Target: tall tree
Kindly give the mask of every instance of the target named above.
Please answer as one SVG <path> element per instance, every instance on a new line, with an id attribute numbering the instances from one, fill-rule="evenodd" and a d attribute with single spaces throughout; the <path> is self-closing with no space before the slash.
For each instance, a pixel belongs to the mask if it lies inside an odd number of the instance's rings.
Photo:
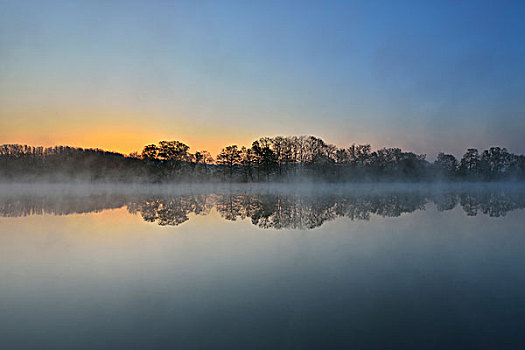
<path id="1" fill-rule="evenodd" d="M 480 167 L 480 156 L 478 150 L 474 148 L 469 148 L 463 156 L 460 162 L 459 167 L 459 172 L 462 176 L 470 178 L 477 178 L 479 175 L 481 170 Z"/>
<path id="2" fill-rule="evenodd" d="M 160 141 L 158 148 L 158 157 L 165 160 L 178 162 L 191 160 L 191 156 L 188 152 L 189 146 L 181 142 L 177 141 Z"/>
<path id="3" fill-rule="evenodd" d="M 491 147 L 490 149 L 484 151 L 481 157 L 481 168 L 484 174 L 487 179 L 495 179 L 505 177 L 510 165 L 511 157 L 506 148 L 495 147 Z"/>
<path id="4" fill-rule="evenodd" d="M 434 166 L 436 171 L 436 175 L 446 177 L 444 178 L 450 179 L 455 176 L 458 169 L 458 162 L 456 158 L 452 155 L 441 152 L 438 154 L 437 158 L 434 163 Z"/>
<path id="5" fill-rule="evenodd" d="M 258 176 L 261 170 L 266 174 L 266 178 L 269 179 L 269 177 L 276 165 L 276 158 L 275 154 L 270 147 L 271 143 L 268 138 L 263 138 L 258 141 L 254 141 L 252 144 L 252 149 L 255 155 L 258 168 Z M 259 143 L 260 140 L 263 143 Z"/>
<path id="6" fill-rule="evenodd" d="M 144 146 L 142 153 L 142 158 L 146 160 L 153 160 L 158 159 L 158 149 L 156 145 L 155 144 L 152 144 Z"/>
<path id="7" fill-rule="evenodd" d="M 257 161 L 257 157 L 255 154 L 254 150 L 251 148 L 246 148 L 244 145 L 241 149 L 241 163 L 245 173 L 245 177 L 250 180 L 253 181 L 253 167 L 256 165 Z"/>
<path id="8" fill-rule="evenodd" d="M 217 157 L 217 163 L 222 166 L 226 169 L 229 169 L 230 178 L 233 177 L 233 172 L 235 167 L 239 166 L 241 163 L 241 152 L 236 145 L 232 145 L 224 148 Z"/>

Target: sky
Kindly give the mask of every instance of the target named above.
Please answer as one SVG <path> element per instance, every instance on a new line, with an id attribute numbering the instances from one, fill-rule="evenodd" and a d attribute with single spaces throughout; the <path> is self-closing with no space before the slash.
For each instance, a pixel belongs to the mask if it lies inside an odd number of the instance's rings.
<path id="1" fill-rule="evenodd" d="M 127 153 L 141 150 L 144 145 L 162 140 L 179 140 L 189 145 L 192 151 L 206 149 L 214 154 L 229 144 L 248 145 L 260 136 L 293 135 L 314 135 L 342 147 L 357 143 L 369 143 L 374 148 L 397 147 L 434 157 L 440 151 L 461 156 L 468 146 L 483 149 L 495 145 L 506 147 L 512 152 L 525 154 L 525 1 L 271 1 L 119 1 L 115 0 L 53 1 L 0 0 L 0 143 L 18 143 L 49 146 L 57 144 L 100 148 Z"/>

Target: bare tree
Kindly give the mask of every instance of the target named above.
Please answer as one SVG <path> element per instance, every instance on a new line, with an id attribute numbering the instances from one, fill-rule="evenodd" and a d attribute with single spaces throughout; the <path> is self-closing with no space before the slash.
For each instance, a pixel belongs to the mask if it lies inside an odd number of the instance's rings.
<path id="1" fill-rule="evenodd" d="M 221 153 L 217 157 L 217 163 L 222 166 L 226 169 L 229 169 L 230 178 L 234 177 L 233 176 L 233 172 L 235 167 L 241 165 L 241 152 L 236 145 L 232 145 L 226 147 L 222 149 Z"/>

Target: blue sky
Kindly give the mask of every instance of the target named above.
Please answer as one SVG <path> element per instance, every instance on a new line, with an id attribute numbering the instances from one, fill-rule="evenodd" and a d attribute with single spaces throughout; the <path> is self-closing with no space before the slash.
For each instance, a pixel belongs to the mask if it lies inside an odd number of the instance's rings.
<path id="1" fill-rule="evenodd" d="M 259 136 L 314 134 L 340 146 L 356 143 L 371 143 L 373 147 L 397 146 L 433 157 L 439 150 L 461 155 L 467 147 L 507 146 L 512 152 L 525 153 L 525 2 L 513 1 L 202 1 L 93 1 L 0 1 L 0 143 L 64 144 L 108 148 L 126 152 L 140 149 L 145 144 L 168 138 L 182 140 L 196 148 L 207 148 L 214 152 L 226 144 L 247 144 Z"/>

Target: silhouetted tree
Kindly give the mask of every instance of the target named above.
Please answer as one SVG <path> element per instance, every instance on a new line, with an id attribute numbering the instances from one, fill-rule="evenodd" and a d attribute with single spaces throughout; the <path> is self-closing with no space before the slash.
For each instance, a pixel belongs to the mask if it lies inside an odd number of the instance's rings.
<path id="1" fill-rule="evenodd" d="M 450 154 L 441 153 L 439 153 L 435 162 L 434 161 L 435 175 L 449 179 L 453 178 L 456 174 L 458 167 L 458 161 L 454 156 Z"/>
<path id="2" fill-rule="evenodd" d="M 217 157 L 217 163 L 222 166 L 226 169 L 229 169 L 230 179 L 233 175 L 233 172 L 235 167 L 239 166 L 241 163 L 241 152 L 236 145 L 232 145 L 226 147 L 222 149 L 221 153 Z"/>
<path id="3" fill-rule="evenodd" d="M 230 178 L 245 181 L 278 180 L 304 177 L 326 181 L 410 181 L 431 180 L 436 178 L 470 180 L 525 180 L 525 156 L 512 154 L 504 148 L 496 147 L 483 151 L 481 157 L 476 149 L 468 149 L 459 163 L 453 155 L 440 153 L 433 165 L 426 161 L 426 156 L 404 151 L 399 148 L 383 148 L 372 151 L 370 145 L 353 145 L 346 149 L 329 144 L 314 136 L 300 136 L 296 137 L 278 136 L 274 138 L 264 137 L 254 141 L 250 147 L 239 148 L 235 145 L 224 148 L 217 158 L 217 167 L 213 164 L 213 159 L 208 151 L 189 152 L 189 146 L 179 141 L 161 141 L 158 145 L 152 144 L 146 145 L 140 154 L 134 152 L 128 156 L 98 149 L 84 149 L 65 146 L 58 146 L 45 148 L 14 144 L 0 145 L 0 176 L 4 179 L 45 179 L 55 181 L 62 179 L 80 179 L 90 181 L 167 181 L 209 181 L 218 169 L 222 169 L 225 177 L 229 171 Z"/>
<path id="4" fill-rule="evenodd" d="M 194 157 L 196 168 L 198 172 L 201 176 L 205 176 L 207 179 L 208 173 L 208 165 L 213 163 L 213 158 L 209 152 L 205 150 L 201 151 L 197 151 L 194 155 Z"/>
<path id="5" fill-rule="evenodd" d="M 484 151 L 481 157 L 481 169 L 486 179 L 493 179 L 505 177 L 510 165 L 511 158 L 506 148 L 495 147 L 491 147 L 490 149 Z"/>
<path id="6" fill-rule="evenodd" d="M 188 152 L 189 146 L 181 142 L 177 141 L 160 141 L 158 148 L 158 155 L 157 153 L 158 158 L 163 160 L 180 162 L 185 161 L 191 161 L 191 156 Z"/>
<path id="7" fill-rule="evenodd" d="M 159 151 L 156 145 L 155 144 L 145 145 L 141 155 L 142 153 L 142 158 L 146 160 L 154 160 L 158 159 L 158 155 Z"/>
<path id="8" fill-rule="evenodd" d="M 464 177 L 471 179 L 477 179 L 479 176 L 481 171 L 480 162 L 480 158 L 478 150 L 474 148 L 469 148 L 462 158 L 460 162 L 459 169 L 459 174 Z"/>
<path id="9" fill-rule="evenodd" d="M 253 181 L 253 168 L 257 163 L 257 157 L 255 154 L 254 150 L 251 148 L 247 148 L 243 146 L 241 149 L 241 154 L 240 152 L 241 160 L 241 164 L 244 170 L 245 176 L 245 178 Z"/>
<path id="10" fill-rule="evenodd" d="M 260 178 L 260 169 L 266 174 L 266 178 L 268 179 L 272 171 L 276 165 L 276 157 L 273 151 L 271 150 L 270 145 L 271 144 L 268 138 L 263 138 L 258 141 L 254 141 L 252 144 L 252 149 L 255 155 L 258 169 L 258 178 Z"/>

